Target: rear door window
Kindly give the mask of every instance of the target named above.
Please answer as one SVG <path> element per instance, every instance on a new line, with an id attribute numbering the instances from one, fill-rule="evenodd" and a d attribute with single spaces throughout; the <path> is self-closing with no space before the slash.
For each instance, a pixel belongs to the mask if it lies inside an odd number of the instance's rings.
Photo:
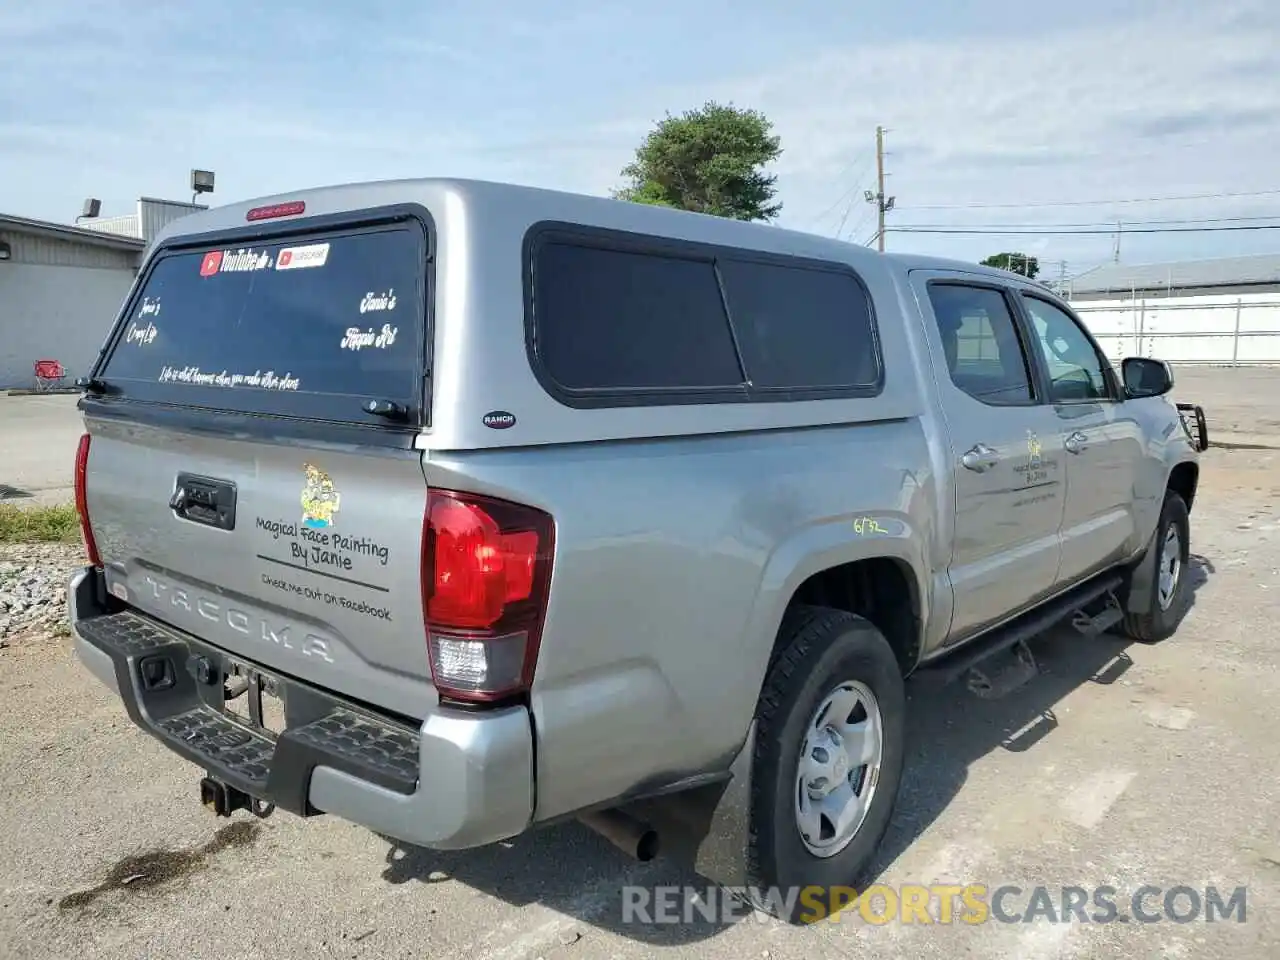
<path id="1" fill-rule="evenodd" d="M 417 412 L 422 404 L 423 329 L 426 265 L 424 232 L 416 226 L 400 226 L 186 249 L 162 254 L 149 272 L 99 378 L 129 397 L 242 411 L 267 412 L 352 420 L 365 419 L 360 406 L 365 399 L 389 399 Z"/>
<path id="2" fill-rule="evenodd" d="M 1030 368 L 1012 311 L 1004 293 L 996 289 L 957 282 L 936 282 L 929 285 L 929 295 L 951 381 L 960 389 L 982 403 L 995 406 L 1033 403 L 1034 395 Z"/>

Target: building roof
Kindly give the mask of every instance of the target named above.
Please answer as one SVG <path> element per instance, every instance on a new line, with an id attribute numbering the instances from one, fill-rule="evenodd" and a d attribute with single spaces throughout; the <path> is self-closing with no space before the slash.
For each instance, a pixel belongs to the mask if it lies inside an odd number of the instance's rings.
<path id="1" fill-rule="evenodd" d="M 45 221 L 9 215 L 0 214 L 0 229 L 91 246 L 104 247 L 118 250 L 141 251 L 146 243 L 140 238 L 128 237 Z"/>
<path id="2" fill-rule="evenodd" d="M 1117 264 L 1104 266 L 1084 274 L 1069 282 L 1072 294 L 1115 292 L 1127 292 L 1132 290 L 1187 289 L 1243 286 L 1259 284 L 1280 284 L 1280 253 L 1205 260 L 1146 264 Z"/>
<path id="3" fill-rule="evenodd" d="M 78 228 L 96 232 L 141 239 L 149 243 L 170 222 L 188 214 L 209 209 L 204 205 L 146 197 L 140 197 L 134 213 L 112 217 L 85 219 L 77 223 Z"/>

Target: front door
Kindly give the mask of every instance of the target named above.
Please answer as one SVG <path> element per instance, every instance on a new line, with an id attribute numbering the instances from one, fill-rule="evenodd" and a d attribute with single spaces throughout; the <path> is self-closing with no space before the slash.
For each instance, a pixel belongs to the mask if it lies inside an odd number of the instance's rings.
<path id="1" fill-rule="evenodd" d="M 913 280 L 926 323 L 943 414 L 950 439 L 955 498 L 955 520 L 949 576 L 954 596 L 952 641 L 961 640 L 1016 613 L 1054 590 L 1060 561 L 1060 532 L 1065 492 L 1062 439 L 1055 412 L 1042 398 L 1022 328 L 1016 320 L 1013 290 L 984 277 L 919 270 Z"/>
<path id="2" fill-rule="evenodd" d="M 1142 431 L 1122 402 L 1118 381 L 1109 371 L 1109 363 L 1077 319 L 1044 296 L 1027 293 L 1021 297 L 1036 342 L 1050 400 L 1057 417 L 1067 464 L 1067 494 L 1062 526 L 1062 557 L 1060 577 L 1064 584 L 1079 580 L 1122 559 L 1132 546 L 1136 528 L 1133 506 L 1137 466 L 1142 456 Z"/>

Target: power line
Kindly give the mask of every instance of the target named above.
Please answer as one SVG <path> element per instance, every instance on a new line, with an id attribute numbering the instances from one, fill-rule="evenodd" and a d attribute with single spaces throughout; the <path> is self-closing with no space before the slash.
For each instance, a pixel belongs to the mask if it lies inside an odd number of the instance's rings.
<path id="1" fill-rule="evenodd" d="M 857 236 L 863 233 L 868 223 L 868 221 L 873 215 L 873 210 L 868 206 L 864 210 L 847 234 L 848 238 L 852 240 Z M 869 245 L 875 239 L 873 235 L 872 238 L 862 245 Z"/>
<path id="2" fill-rule="evenodd" d="M 845 226 L 857 200 L 857 196 L 851 196 L 835 232 L 835 239 L 840 239 Z"/>
<path id="3" fill-rule="evenodd" d="M 1098 235 L 1113 235 L 1117 232 L 1115 228 L 1108 229 L 1058 230 L 1046 228 L 1023 228 L 1003 229 L 981 228 L 942 228 L 905 226 L 888 228 L 889 232 L 904 233 L 975 235 L 1024 235 L 1047 236 Z M 1152 227 L 1131 229 L 1125 225 L 1122 232 L 1130 234 L 1197 233 L 1280 229 L 1280 223 L 1221 226 L 1183 227 Z"/>
<path id="4" fill-rule="evenodd" d="M 1219 223 L 1236 223 L 1280 220 L 1280 214 L 1254 216 L 1126 220 L 1121 222 L 1127 225 L 1148 226 L 1171 226 Z M 1065 227 L 1072 228 L 1107 227 L 1114 233 L 1115 220 L 1067 223 L 1037 224 L 1003 223 L 979 223 L 966 225 L 969 227 L 987 229 L 1024 229 L 1039 230 L 1047 227 L 1058 228 Z M 914 228 L 949 228 L 957 225 L 952 224 L 942 224 L 923 223 L 905 225 Z"/>
<path id="5" fill-rule="evenodd" d="M 856 191 L 860 186 L 868 168 L 875 158 L 873 156 L 870 161 L 861 168 L 858 175 L 849 191 L 840 198 L 848 197 L 848 201 L 834 235 L 837 240 L 842 236 L 846 224 L 857 201 Z"/>
<path id="6" fill-rule="evenodd" d="M 856 190 L 860 184 L 862 176 L 866 171 L 865 166 L 860 173 L 859 179 L 853 187 L 854 194 L 850 197 L 835 233 L 835 237 L 838 241 L 844 234 L 844 229 L 857 202 Z M 851 235 L 860 231 L 862 225 L 865 221 L 868 211 L 864 211 L 850 232 Z M 870 192 L 864 190 L 864 195 Z"/>
<path id="7" fill-rule="evenodd" d="M 858 198 L 854 197 L 850 200 L 850 204 L 841 223 L 841 228 L 837 231 L 836 240 L 847 235 L 851 240 L 854 236 L 862 233 L 869 219 L 873 218 L 873 211 L 870 206 L 866 206 L 846 235 L 843 228 Z M 869 189 L 863 195 L 870 194 Z M 870 245 L 870 241 L 865 245 Z M 876 239 L 873 235 L 872 240 Z"/>
<path id="8" fill-rule="evenodd" d="M 840 194 L 838 198 L 819 214 L 803 222 L 809 223 L 815 223 L 822 220 L 835 210 L 848 198 L 855 195 L 862 183 L 869 168 L 874 161 L 874 155 L 865 156 L 865 160 L 850 187 Z M 862 154 L 855 154 L 845 165 L 834 179 L 838 182 L 842 181 L 847 173 Z"/>
<path id="9" fill-rule="evenodd" d="M 1280 195 L 1280 189 L 1258 191 L 1217 193 L 1099 200 L 1053 201 L 1014 203 L 983 203 L 928 205 L 915 205 L 899 209 L 923 210 L 1000 209 L 1099 206 L 1142 203 L 1255 197 Z"/>
<path id="10" fill-rule="evenodd" d="M 857 182 L 841 197 L 841 201 L 847 198 L 847 202 L 836 229 L 835 234 L 836 238 L 838 239 L 851 212 L 858 199 L 856 192 L 859 186 L 859 182 Z"/>

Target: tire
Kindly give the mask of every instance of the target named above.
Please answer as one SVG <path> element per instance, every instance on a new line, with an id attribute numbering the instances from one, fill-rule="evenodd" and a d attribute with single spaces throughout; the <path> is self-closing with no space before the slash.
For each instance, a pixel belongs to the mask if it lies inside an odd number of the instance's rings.
<path id="1" fill-rule="evenodd" d="M 1168 638 L 1177 630 L 1189 606 L 1190 592 L 1187 580 L 1190 540 L 1189 515 L 1185 501 L 1177 493 L 1168 492 L 1165 497 L 1155 539 L 1151 548 L 1157 551 L 1157 567 L 1148 608 L 1141 612 L 1127 614 L 1121 624 L 1121 632 L 1131 639 L 1146 643 L 1155 643 Z M 1166 603 L 1162 595 L 1162 571 L 1165 565 L 1167 548 L 1172 547 L 1169 537 L 1176 537 L 1176 566 L 1173 588 Z"/>
<path id="2" fill-rule="evenodd" d="M 749 895 L 756 907 L 791 923 L 820 920 L 830 905 L 834 887 L 860 889 L 888 827 L 898 795 L 904 761 L 905 687 L 897 659 L 882 633 L 867 620 L 844 611 L 805 606 L 787 615 L 779 634 L 781 652 L 770 669 L 760 697 L 751 781 L 750 826 L 747 856 Z M 820 754 L 834 762 L 823 768 L 840 792 L 848 791 L 868 797 L 860 824 L 845 845 L 833 844 L 819 854 L 812 851 L 800 831 L 798 810 L 800 794 L 799 767 L 808 734 L 808 756 L 815 756 L 815 746 L 828 747 L 834 742 L 810 723 L 831 693 L 848 683 L 859 684 L 840 704 L 854 703 L 853 720 L 868 716 L 866 692 L 879 715 L 881 732 L 877 775 L 871 775 L 872 764 L 853 766 L 860 754 L 849 763 L 849 775 L 841 782 L 840 751 Z M 819 820 L 818 842 L 830 831 L 832 820 Z M 813 886 L 824 888 L 800 897 L 802 889 Z M 844 740 L 846 747 L 857 742 L 851 733 Z"/>

